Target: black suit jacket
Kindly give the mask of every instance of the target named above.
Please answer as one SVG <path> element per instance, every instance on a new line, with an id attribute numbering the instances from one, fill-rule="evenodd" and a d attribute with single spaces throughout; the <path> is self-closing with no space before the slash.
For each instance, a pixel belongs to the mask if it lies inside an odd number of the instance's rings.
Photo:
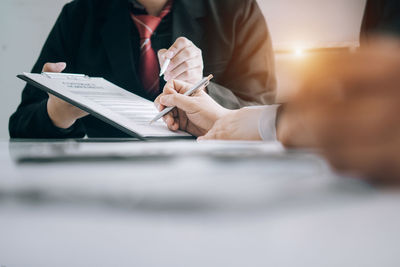
<path id="1" fill-rule="evenodd" d="M 186 37 L 202 50 L 205 67 L 204 74 L 214 74 L 215 78 L 208 88 L 209 94 L 221 104 L 229 108 L 238 108 L 244 105 L 273 103 L 275 98 L 274 62 L 270 37 L 264 18 L 255 0 L 174 0 L 172 24 L 173 40 L 181 36 Z M 133 24 L 129 15 L 129 0 L 77 0 L 65 5 L 45 44 L 32 72 L 39 73 L 46 62 L 67 62 L 67 67 L 64 72 L 86 74 L 90 76 L 103 77 L 123 88 L 141 96 L 151 99 L 143 89 L 132 56 L 132 38 L 140 38 L 132 35 L 131 28 Z M 43 92 L 27 84 L 22 95 L 22 101 L 16 112 L 11 117 L 9 123 L 10 136 L 14 138 L 73 138 L 87 136 L 92 137 L 123 137 L 125 134 L 93 117 L 88 116 L 77 121 L 71 129 L 65 130 L 55 127 L 48 116 L 46 107 L 48 96 Z"/>
<path id="2" fill-rule="evenodd" d="M 368 0 L 366 6 L 365 13 L 362 25 L 361 36 L 361 40 L 365 42 L 372 37 L 377 34 L 387 34 L 396 36 L 400 37 L 400 0 Z"/>

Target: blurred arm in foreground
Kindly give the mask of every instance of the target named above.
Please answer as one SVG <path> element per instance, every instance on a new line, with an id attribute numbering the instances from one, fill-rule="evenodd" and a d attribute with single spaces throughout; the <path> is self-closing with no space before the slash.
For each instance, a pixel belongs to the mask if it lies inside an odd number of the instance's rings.
<path id="1" fill-rule="evenodd" d="M 378 182 L 395 182 L 400 183 L 400 44 L 396 41 L 381 41 L 374 44 L 355 53 L 321 57 L 313 59 L 305 70 L 305 79 L 302 87 L 296 96 L 283 108 L 278 124 L 278 137 L 286 146 L 299 147 L 318 147 L 334 168 L 338 170 L 365 177 Z"/>

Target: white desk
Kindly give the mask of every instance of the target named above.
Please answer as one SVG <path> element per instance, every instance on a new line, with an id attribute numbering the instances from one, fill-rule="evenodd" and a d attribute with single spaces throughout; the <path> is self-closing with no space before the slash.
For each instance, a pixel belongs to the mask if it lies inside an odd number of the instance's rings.
<path id="1" fill-rule="evenodd" d="M 198 144 L 194 142 L 152 143 L 78 143 L 71 141 L 58 143 L 0 143 L 0 265 L 11 266 L 245 266 L 400 266 L 400 197 L 398 193 L 374 189 L 359 181 L 337 177 L 331 173 L 325 162 L 317 156 L 307 153 L 281 151 L 279 147 L 254 143 L 236 145 L 228 144 Z M 27 156 L 19 162 L 14 159 L 22 155 Z"/>

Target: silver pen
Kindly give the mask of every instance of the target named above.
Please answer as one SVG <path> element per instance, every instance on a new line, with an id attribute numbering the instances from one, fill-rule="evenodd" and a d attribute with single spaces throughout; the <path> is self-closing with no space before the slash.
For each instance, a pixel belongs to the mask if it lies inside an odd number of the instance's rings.
<path id="1" fill-rule="evenodd" d="M 213 75 L 209 75 L 209 76 L 204 78 L 196 84 L 190 89 L 186 92 L 183 94 L 186 96 L 190 96 L 197 92 L 200 89 L 204 87 L 208 86 L 208 85 L 210 81 L 213 77 Z M 175 107 L 168 107 L 166 108 L 155 116 L 150 122 L 150 124 L 151 124 L 157 121 L 167 114 L 172 111 Z"/>
<path id="2" fill-rule="evenodd" d="M 167 58 L 169 59 L 166 59 L 160 71 L 159 77 L 160 76 L 161 78 L 162 74 L 163 76 L 168 67 L 171 61 L 171 59 Z"/>

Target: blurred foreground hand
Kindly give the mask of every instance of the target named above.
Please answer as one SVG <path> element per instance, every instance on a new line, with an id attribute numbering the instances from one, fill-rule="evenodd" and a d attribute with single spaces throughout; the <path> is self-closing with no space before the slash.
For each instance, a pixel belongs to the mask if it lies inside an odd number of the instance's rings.
<path id="1" fill-rule="evenodd" d="M 400 47 L 398 42 L 393 41 L 380 41 L 370 47 L 362 49 L 357 52 L 331 56 L 323 56 L 312 60 L 304 71 L 306 79 L 301 89 L 288 105 L 284 107 L 279 120 L 278 129 L 278 137 L 286 146 L 303 147 L 317 147 L 336 169 L 356 175 L 360 175 L 376 182 L 395 182 L 400 183 Z"/>

